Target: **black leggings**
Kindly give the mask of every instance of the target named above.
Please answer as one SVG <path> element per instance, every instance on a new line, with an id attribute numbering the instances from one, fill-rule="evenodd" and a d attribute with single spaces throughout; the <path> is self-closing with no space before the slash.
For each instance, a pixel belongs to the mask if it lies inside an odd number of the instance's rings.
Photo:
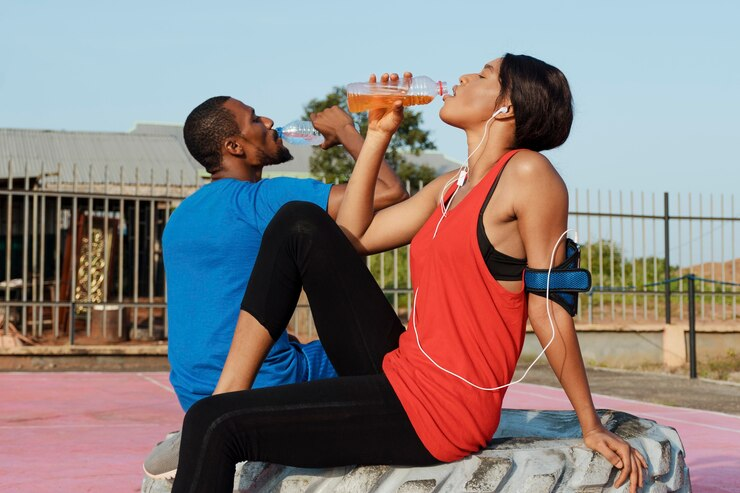
<path id="1" fill-rule="evenodd" d="M 302 285 L 307 293 L 319 336 L 340 378 L 223 394 L 206 398 L 193 405 L 185 416 L 178 470 L 172 492 L 232 492 L 235 463 L 245 460 L 270 462 L 301 467 L 327 467 L 356 464 L 432 465 L 438 462 L 422 445 L 382 369 L 383 356 L 398 347 L 398 339 L 404 328 L 363 261 L 337 226 L 321 208 L 306 202 L 291 202 L 280 209 L 266 229 L 260 250 L 241 308 L 254 316 L 276 339 L 285 328 L 295 307 Z"/>

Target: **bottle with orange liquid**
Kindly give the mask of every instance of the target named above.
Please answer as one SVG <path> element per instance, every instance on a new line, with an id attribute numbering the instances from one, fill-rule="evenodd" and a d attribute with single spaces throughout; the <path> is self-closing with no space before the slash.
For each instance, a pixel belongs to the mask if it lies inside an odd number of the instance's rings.
<path id="1" fill-rule="evenodd" d="M 347 89 L 347 102 L 349 111 L 355 113 L 375 109 L 391 107 L 396 100 L 401 100 L 404 106 L 418 105 L 430 103 L 438 95 L 444 95 L 448 93 L 446 82 L 437 81 L 425 76 L 420 76 L 409 79 L 400 79 L 397 83 L 385 82 L 359 82 L 348 84 Z"/>

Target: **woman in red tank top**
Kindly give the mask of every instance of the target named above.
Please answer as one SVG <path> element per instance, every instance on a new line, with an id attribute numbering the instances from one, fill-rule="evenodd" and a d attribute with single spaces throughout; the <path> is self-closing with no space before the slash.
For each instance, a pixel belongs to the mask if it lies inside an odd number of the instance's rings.
<path id="1" fill-rule="evenodd" d="M 616 488 L 629 479 L 631 492 L 642 484 L 643 456 L 602 426 L 594 408 L 572 319 L 561 306 L 524 292 L 521 267 L 548 268 L 552 250 L 567 227 L 568 196 L 562 179 L 541 151 L 560 146 L 568 137 L 572 121 L 572 99 L 567 81 L 559 70 L 529 56 L 509 55 L 486 63 L 479 72 L 462 75 L 440 111 L 441 120 L 466 132 L 470 156 L 463 169 L 440 176 L 408 200 L 378 212 L 372 211 L 374 186 L 385 151 L 404 114 L 399 101 L 392 109 L 370 111 L 368 133 L 335 221 L 343 233 L 319 217 L 306 221 L 294 217 L 315 215 L 299 205 L 278 213 L 266 233 L 245 297 L 231 349 L 215 394 L 193 406 L 185 418 L 179 470 L 173 491 L 225 491 L 234 474 L 228 461 L 259 460 L 311 467 L 359 463 L 423 464 L 456 460 L 486 447 L 498 424 L 503 397 L 521 351 L 527 317 L 540 341 L 551 339 L 546 303 L 550 303 L 557 333 L 546 354 L 580 421 L 585 444 L 622 470 Z M 232 392 L 248 388 L 273 339 L 281 334 L 302 285 L 306 288 L 320 337 L 340 377 L 332 380 L 254 391 Z M 363 292 L 367 272 L 352 248 L 361 255 L 384 251 L 410 243 L 414 308 L 408 330 L 401 334 L 400 323 L 377 315 L 388 308 L 370 306 L 384 297 L 373 281 L 372 293 Z M 361 369 L 357 364 L 361 353 L 376 351 L 380 356 Z M 564 242 L 557 247 L 554 264 L 560 264 L 565 254 Z M 296 438 L 289 446 L 279 442 L 287 436 Z M 492 256 L 483 253 L 482 243 L 487 243 Z M 376 343 L 383 336 L 392 343 Z M 382 76 L 397 81 L 396 74 Z M 399 412 L 404 423 L 395 423 Z"/>

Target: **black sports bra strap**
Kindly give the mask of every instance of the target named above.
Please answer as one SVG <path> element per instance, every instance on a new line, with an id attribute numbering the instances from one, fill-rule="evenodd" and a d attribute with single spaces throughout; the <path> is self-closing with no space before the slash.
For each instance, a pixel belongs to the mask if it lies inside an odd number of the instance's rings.
<path id="1" fill-rule="evenodd" d="M 505 164 L 498 173 L 481 207 L 479 214 L 479 222 L 481 221 L 484 212 L 498 184 L 500 179 L 503 172 L 506 167 Z"/>
<path id="2" fill-rule="evenodd" d="M 480 210 L 477 222 L 477 238 L 479 248 L 490 273 L 498 280 L 505 280 L 510 281 L 521 280 L 526 263 L 526 259 L 519 259 L 505 254 L 496 250 L 486 235 L 483 220 L 483 214 L 496 188 L 505 167 L 505 165 L 499 172 L 494 181 L 486 197 Z"/>

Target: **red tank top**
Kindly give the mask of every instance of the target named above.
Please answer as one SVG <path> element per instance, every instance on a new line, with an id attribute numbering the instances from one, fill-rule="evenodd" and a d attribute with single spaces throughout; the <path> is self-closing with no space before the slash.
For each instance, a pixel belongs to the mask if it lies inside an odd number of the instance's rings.
<path id="1" fill-rule="evenodd" d="M 481 181 L 442 220 L 435 239 L 433 234 L 442 213 L 439 207 L 411 241 L 410 259 L 412 283 L 415 295 L 415 310 L 407 331 L 400 337 L 398 349 L 385 356 L 383 369 L 423 444 L 434 457 L 445 462 L 457 460 L 480 450 L 490 441 L 498 425 L 505 390 L 483 391 L 438 368 L 420 351 L 419 342 L 425 352 L 442 367 L 481 387 L 493 388 L 510 382 L 523 344 L 527 315 L 525 291 L 513 293 L 502 287 L 489 271 L 481 254 L 476 235 L 477 218 L 486 196 L 496 177 L 516 151 L 511 151 L 503 156 Z M 445 201 L 453 194 L 455 186 L 447 194 Z"/>

